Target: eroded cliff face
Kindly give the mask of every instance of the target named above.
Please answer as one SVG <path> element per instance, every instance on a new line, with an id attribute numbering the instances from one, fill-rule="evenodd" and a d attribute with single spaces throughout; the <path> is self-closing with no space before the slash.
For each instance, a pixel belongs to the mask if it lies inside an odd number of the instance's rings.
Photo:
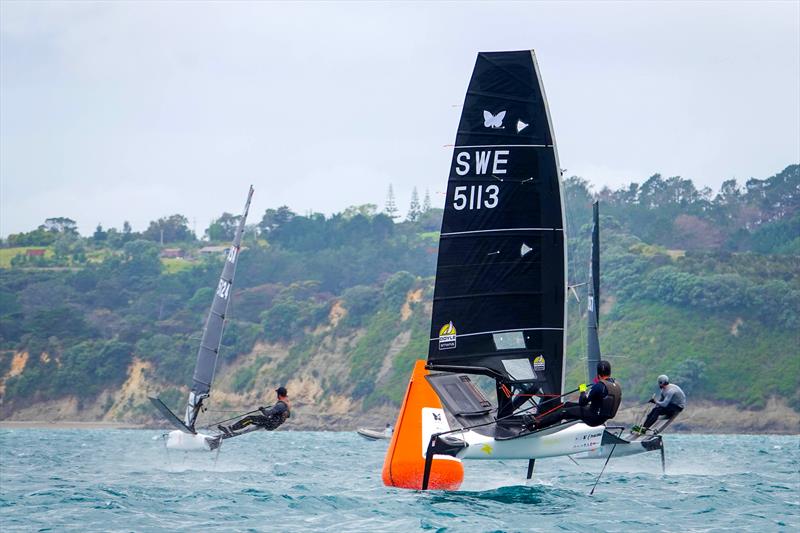
<path id="1" fill-rule="evenodd" d="M 424 343 L 414 343 L 426 326 L 431 309 L 419 288 L 408 292 L 405 303 L 394 312 L 356 327 L 345 327 L 348 311 L 342 302 L 333 303 L 326 322 L 307 332 L 297 342 L 281 343 L 257 342 L 251 352 L 231 360 L 221 357 L 207 411 L 197 419 L 200 426 L 275 402 L 274 389 L 283 384 L 289 390 L 293 416 L 284 428 L 299 430 L 350 430 L 362 426 L 382 427 L 387 423 L 394 423 L 414 358 L 425 358 Z M 140 427 L 167 427 L 148 400 L 147 396 L 161 396 L 180 417 L 188 391 L 188 385 L 174 385 L 179 379 L 159 374 L 153 363 L 135 356 L 127 370 L 127 379 L 118 387 L 107 389 L 90 399 L 71 396 L 28 403 L 4 401 L 5 385 L 10 378 L 23 375 L 30 363 L 28 352 L 15 352 L 0 382 L 0 421 L 33 421 L 50 424 L 77 422 Z M 669 430 L 708 433 L 800 433 L 800 414 L 780 398 L 770 397 L 762 410 L 747 410 L 729 403 L 701 401 L 690 398 L 687 409 Z M 625 399 L 616 421 L 628 424 L 640 422 L 644 408 L 632 399 Z M 374 394 L 391 388 L 393 397 Z"/>
<path id="2" fill-rule="evenodd" d="M 351 378 L 354 363 L 350 356 L 368 332 L 370 324 L 354 327 L 341 327 L 340 323 L 348 314 L 343 302 L 336 302 L 332 305 L 327 322 L 306 333 L 302 349 L 298 349 L 298 343 L 277 343 L 257 342 L 251 352 L 229 361 L 221 355 L 208 408 L 198 419 L 198 426 L 275 402 L 275 388 L 282 385 L 288 388 L 293 411 L 291 427 L 297 429 L 337 430 L 372 424 L 381 426 L 394 420 L 397 406 L 381 403 L 365 408 L 365 395 L 360 393 Z M 180 417 L 189 390 L 187 385 L 176 387 L 173 380 L 159 374 L 151 362 L 135 357 L 127 369 L 127 378 L 121 386 L 107 389 L 90 399 L 73 396 L 29 402 L 2 401 L 7 379 L 24 374 L 29 355 L 26 351 L 14 353 L 9 370 L 0 379 L 0 419 L 5 421 L 74 422 L 101 422 L 139 426 L 163 426 L 163 422 L 148 400 L 148 396 L 161 396 Z M 396 321 L 400 331 L 391 337 L 388 348 L 378 351 L 367 361 L 377 386 L 398 371 L 393 365 L 395 356 L 408 345 L 411 338 L 410 319 L 414 313 L 428 313 L 430 309 L 420 303 L 422 290 L 409 291 L 407 300 L 397 312 Z M 193 358 L 195 353 L 187 353 L 186 357 Z"/>

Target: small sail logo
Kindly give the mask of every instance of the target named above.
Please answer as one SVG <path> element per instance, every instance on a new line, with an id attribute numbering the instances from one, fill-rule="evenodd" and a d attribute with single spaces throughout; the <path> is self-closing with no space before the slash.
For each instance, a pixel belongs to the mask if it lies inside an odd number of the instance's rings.
<path id="1" fill-rule="evenodd" d="M 488 111 L 484 110 L 483 112 L 484 122 L 484 126 L 488 128 L 497 129 L 503 128 L 502 122 L 506 114 L 505 110 L 501 111 L 495 115 Z"/>
<path id="2" fill-rule="evenodd" d="M 439 350 L 455 349 L 456 345 L 457 334 L 456 329 L 451 320 L 449 323 L 442 326 L 439 333 Z"/>
<path id="3" fill-rule="evenodd" d="M 546 367 L 545 364 L 545 360 L 543 356 L 542 355 L 538 355 L 533 361 L 533 366 L 535 371 L 545 371 Z"/>
<path id="4" fill-rule="evenodd" d="M 530 125 L 520 120 L 518 120 L 516 125 L 516 129 L 517 133 L 521 132 L 523 130 L 529 126 Z"/>
<path id="5" fill-rule="evenodd" d="M 521 246 L 520 252 L 520 256 L 523 257 L 531 251 L 533 251 L 531 247 L 524 243 Z"/>

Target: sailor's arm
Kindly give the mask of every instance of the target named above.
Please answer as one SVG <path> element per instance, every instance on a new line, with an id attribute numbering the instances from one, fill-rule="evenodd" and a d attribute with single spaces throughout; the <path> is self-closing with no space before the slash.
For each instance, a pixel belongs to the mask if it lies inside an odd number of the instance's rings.
<path id="1" fill-rule="evenodd" d="M 672 398 L 674 394 L 674 390 L 671 388 L 667 388 L 661 395 L 661 399 L 654 402 L 661 407 L 665 407 L 671 403 Z"/>

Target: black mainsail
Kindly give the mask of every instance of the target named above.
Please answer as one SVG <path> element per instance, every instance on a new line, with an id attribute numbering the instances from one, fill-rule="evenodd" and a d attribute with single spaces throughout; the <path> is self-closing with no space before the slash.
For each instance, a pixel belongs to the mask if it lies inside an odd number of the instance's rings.
<path id="1" fill-rule="evenodd" d="M 560 395 L 563 391 L 566 318 L 566 256 L 564 211 L 558 158 L 546 99 L 534 51 L 479 53 L 471 78 L 460 121 L 449 176 L 439 248 L 427 367 L 432 370 L 492 376 L 498 383 L 498 405 L 508 404 L 514 392 L 535 390 L 540 395 Z"/>
<path id="2" fill-rule="evenodd" d="M 198 353 L 190 392 L 183 422 L 187 428 L 194 431 L 195 422 L 204 401 L 209 395 L 214 376 L 225 323 L 226 316 L 241 245 L 242 238 L 254 188 L 250 186 L 243 212 L 236 229 L 232 243 L 228 251 L 222 272 L 213 299 L 207 319 Z"/>
<path id="3" fill-rule="evenodd" d="M 601 358 L 598 333 L 599 319 L 600 286 L 599 241 L 599 202 L 593 202 L 593 219 L 591 249 L 590 277 L 588 285 L 587 310 L 587 375 L 589 380 L 593 379 L 596 374 L 597 364 Z"/>

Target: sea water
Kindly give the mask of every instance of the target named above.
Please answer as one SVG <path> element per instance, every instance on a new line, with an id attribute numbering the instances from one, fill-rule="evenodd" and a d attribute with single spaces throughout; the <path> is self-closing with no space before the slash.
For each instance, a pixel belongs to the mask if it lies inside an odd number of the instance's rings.
<path id="1" fill-rule="evenodd" d="M 575 465 L 566 457 L 537 461 L 534 479 L 526 482 L 526 461 L 471 461 L 465 464 L 466 477 L 460 491 L 413 491 L 383 487 L 380 474 L 387 441 L 367 441 L 352 432 L 258 432 L 225 442 L 220 454 L 167 451 L 156 430 L 94 430 L 0 429 L 0 531 L 206 531 L 499 531 L 800 531 L 800 436 L 666 435 L 667 471 L 662 475 L 658 452 L 611 460 L 592 497 L 589 493 L 603 461 L 585 461 Z"/>

